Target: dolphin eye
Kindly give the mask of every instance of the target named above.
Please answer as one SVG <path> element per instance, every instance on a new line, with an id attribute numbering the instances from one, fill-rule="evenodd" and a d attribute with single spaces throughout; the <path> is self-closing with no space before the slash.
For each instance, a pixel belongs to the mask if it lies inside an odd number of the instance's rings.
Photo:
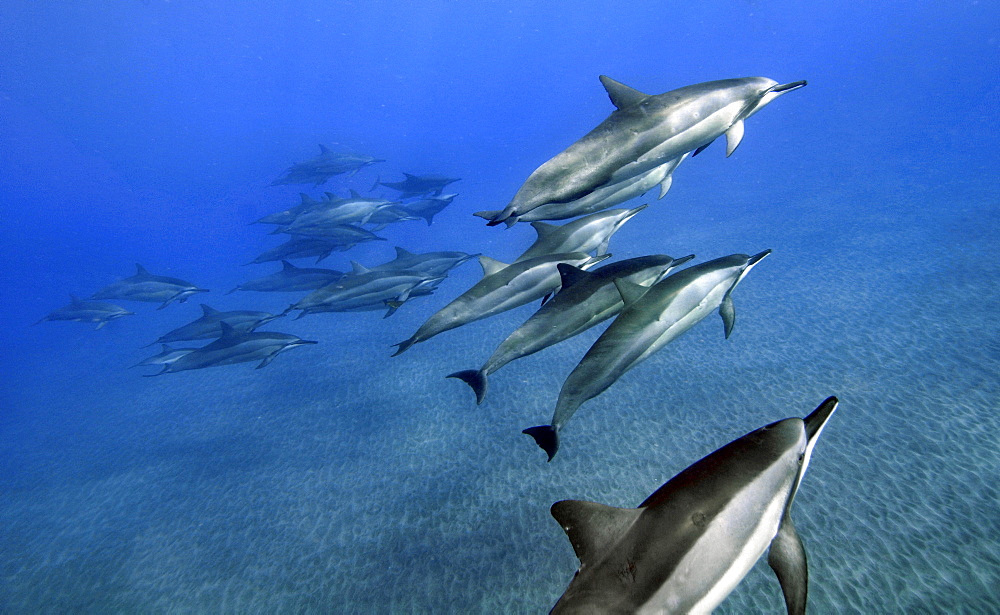
<path id="1" fill-rule="evenodd" d="M 800 453 L 800 454 L 798 457 L 798 463 L 801 465 L 804 461 L 805 454 L 804 453 Z"/>

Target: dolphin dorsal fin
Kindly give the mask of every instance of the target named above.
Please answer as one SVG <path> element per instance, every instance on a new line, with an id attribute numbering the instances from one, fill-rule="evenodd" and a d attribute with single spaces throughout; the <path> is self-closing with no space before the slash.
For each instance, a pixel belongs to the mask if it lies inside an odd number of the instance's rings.
<path id="1" fill-rule="evenodd" d="M 478 258 L 483 269 L 484 277 L 495 274 L 508 266 L 508 264 L 502 262 L 484 255 L 482 255 Z"/>
<path id="2" fill-rule="evenodd" d="M 208 317 L 219 313 L 220 311 L 206 304 L 199 304 L 203 312 L 203 316 Z"/>
<path id="3" fill-rule="evenodd" d="M 352 270 L 352 274 L 357 275 L 361 275 L 366 273 L 371 270 L 355 261 L 351 261 Z"/>
<path id="4" fill-rule="evenodd" d="M 418 176 L 403 172 L 407 179 L 413 180 L 414 179 L 419 179 Z"/>
<path id="5" fill-rule="evenodd" d="M 224 321 L 219 321 L 220 328 L 222 333 L 219 339 L 223 339 L 230 338 L 237 336 L 236 330 L 228 323 Z"/>
<path id="6" fill-rule="evenodd" d="M 618 109 L 622 109 L 633 106 L 645 99 L 648 95 L 608 77 L 604 75 L 600 75 L 600 80 L 604 86 L 612 102 Z"/>
<path id="7" fill-rule="evenodd" d="M 289 271 L 293 270 L 298 269 L 298 268 L 287 260 L 282 260 L 283 270 L 284 271 Z"/>
<path id="8" fill-rule="evenodd" d="M 395 247 L 397 258 L 405 258 L 414 256 L 414 254 L 403 248 L 397 246 Z"/>
<path id="9" fill-rule="evenodd" d="M 561 288 L 565 289 L 572 285 L 577 283 L 584 279 L 593 275 L 593 274 L 575 266 L 565 263 L 559 263 L 557 267 L 561 280 Z"/>
<path id="10" fill-rule="evenodd" d="M 550 235 L 554 232 L 559 230 L 560 226 L 540 221 L 531 222 L 531 225 L 535 230 L 537 234 L 537 239 L 540 240 Z"/>
<path id="11" fill-rule="evenodd" d="M 308 194 L 304 193 L 300 193 L 300 195 L 301 203 L 305 205 L 305 204 L 309 204 L 313 202 L 313 200 Z"/>
<path id="12" fill-rule="evenodd" d="M 585 565 L 617 542 L 628 530 L 634 522 L 642 513 L 642 509 L 623 509 L 592 502 L 571 500 L 555 502 L 551 508 L 551 514 L 565 531 L 581 564 Z"/>
<path id="13" fill-rule="evenodd" d="M 361 199 L 362 195 L 352 188 L 350 191 L 350 198 L 357 199 Z"/>
<path id="14" fill-rule="evenodd" d="M 649 288 L 622 278 L 614 279 L 614 283 L 620 294 L 626 307 L 632 304 L 644 295 L 649 289 Z"/>
<path id="15" fill-rule="evenodd" d="M 330 152 L 330 151 L 325 145 L 321 144 L 319 144 L 319 149 L 320 147 L 321 154 L 325 154 Z"/>
<path id="16" fill-rule="evenodd" d="M 136 275 L 141 276 L 150 276 L 149 272 L 140 264 L 136 263 L 136 267 L 137 271 Z"/>

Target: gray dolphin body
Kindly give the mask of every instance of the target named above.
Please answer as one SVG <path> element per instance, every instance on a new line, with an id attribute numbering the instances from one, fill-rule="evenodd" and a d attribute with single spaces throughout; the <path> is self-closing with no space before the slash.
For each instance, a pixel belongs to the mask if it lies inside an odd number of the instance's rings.
<path id="1" fill-rule="evenodd" d="M 242 283 L 226 294 L 239 291 L 276 292 L 291 292 L 317 289 L 340 280 L 346 274 L 336 270 L 321 268 L 306 268 L 298 267 L 286 260 L 282 260 L 282 270 L 264 277 L 255 279 Z"/>
<path id="2" fill-rule="evenodd" d="M 549 254 L 569 252 L 582 252 L 589 253 L 596 250 L 598 255 L 606 254 L 611 236 L 620 229 L 622 225 L 648 206 L 642 205 L 633 209 L 619 209 L 597 212 L 562 225 L 554 225 L 543 222 L 535 222 L 531 225 L 537 233 L 536 241 L 514 261 L 517 262 Z"/>
<path id="3" fill-rule="evenodd" d="M 562 282 L 562 289 L 522 325 L 504 340 L 479 370 L 464 370 L 447 376 L 460 379 L 471 387 L 476 394 L 477 404 L 482 404 L 488 389 L 488 376 L 512 361 L 530 355 L 581 333 L 618 313 L 624 305 L 621 296 L 614 283 L 617 278 L 646 287 L 656 283 L 674 268 L 691 259 L 694 255 L 675 260 L 665 255 L 652 255 L 615 262 L 589 272 L 564 264 L 558 264 Z"/>
<path id="4" fill-rule="evenodd" d="M 117 305 L 104 302 L 82 300 L 71 294 L 71 302 L 66 306 L 54 310 L 34 324 L 38 324 L 42 322 L 59 320 L 66 321 L 93 323 L 97 324 L 96 329 L 101 329 L 109 322 L 121 317 L 134 314 Z"/>
<path id="5" fill-rule="evenodd" d="M 560 277 L 557 267 L 559 263 L 567 263 L 585 269 L 603 260 L 609 256 L 593 257 L 584 253 L 576 252 L 547 255 L 508 265 L 481 255 L 480 260 L 485 276 L 475 285 L 429 318 L 411 337 L 397 344 L 395 356 L 403 352 L 415 343 L 424 341 L 440 333 L 520 306 L 542 298 L 559 287 Z"/>
<path id="6" fill-rule="evenodd" d="M 504 222 L 509 216 L 522 216 L 537 207 L 551 203 L 563 203 L 584 197 L 604 185 L 613 184 L 642 174 L 682 155 L 702 148 L 725 133 L 727 140 L 727 155 L 734 151 L 742 139 L 745 120 L 782 94 L 805 85 L 804 81 L 781 85 L 770 79 L 758 77 L 718 80 L 684 87 L 658 95 L 648 95 L 601 75 L 601 80 L 617 110 L 593 130 L 568 148 L 536 169 L 528 178 L 507 206 L 487 224 L 492 226 Z"/>
<path id="7" fill-rule="evenodd" d="M 135 275 L 125 278 L 103 288 L 92 295 L 91 299 L 115 299 L 148 302 L 162 302 L 158 309 L 162 309 L 174 301 L 181 303 L 185 302 L 189 296 L 201 292 L 210 292 L 206 289 L 201 289 L 186 281 L 171 277 L 150 274 L 142 265 L 136 264 L 137 271 Z"/>
<path id="8" fill-rule="evenodd" d="M 779 580 L 789 615 L 803 615 L 806 611 L 808 583 L 806 552 L 791 519 L 791 507 L 818 438 L 838 405 L 837 397 L 830 397 L 805 418 L 787 418 L 753 431 L 706 456 L 668 481 L 636 508 L 617 508 L 590 502 L 567 500 L 555 503 L 550 512 L 566 532 L 582 565 L 551 613 L 709 613 L 726 598 L 768 548 L 768 562 Z"/>
<path id="9" fill-rule="evenodd" d="M 330 312 L 370 311 L 387 308 L 386 317 L 390 316 L 411 297 L 429 295 L 445 277 L 412 270 L 374 270 L 352 261 L 353 271 L 341 280 L 318 289 L 287 309 L 285 313 L 294 310 L 301 310 L 297 318 L 313 313 Z"/>
<path id="10" fill-rule="evenodd" d="M 434 276 L 442 276 L 447 274 L 450 270 L 480 255 L 454 251 L 439 251 L 416 254 L 397 246 L 395 250 L 397 255 L 395 259 L 372 268 L 374 270 L 416 270 Z"/>
<path id="11" fill-rule="evenodd" d="M 450 205 L 457 194 L 449 194 L 439 196 L 427 197 L 414 201 L 403 203 L 402 208 L 414 215 L 426 220 L 428 227 L 432 224 L 434 216 Z"/>
<path id="12" fill-rule="evenodd" d="M 658 199 L 662 199 L 668 192 L 672 184 L 674 171 L 689 154 L 684 154 L 678 158 L 667 162 L 635 177 L 601 187 L 584 196 L 565 203 L 550 203 L 539 206 L 520 216 L 509 216 L 503 222 L 509 227 L 520 221 L 527 222 L 550 220 L 560 220 L 594 213 L 620 204 L 644 194 L 658 184 L 660 188 Z M 479 211 L 473 215 L 489 220 L 497 216 L 501 210 Z"/>
<path id="13" fill-rule="evenodd" d="M 311 235 L 320 235 L 327 234 L 325 229 L 339 225 L 362 223 L 367 223 L 373 214 L 397 203 L 382 199 L 367 199 L 352 191 L 352 196 L 347 199 L 330 200 L 301 213 L 288 225 L 278 229 L 274 233 L 281 233 Z"/>
<path id="14" fill-rule="evenodd" d="M 237 331 L 251 331 L 281 316 L 265 312 L 244 310 L 226 311 L 220 311 L 205 304 L 201 304 L 203 315 L 197 319 L 173 330 L 163 335 L 149 345 L 158 343 L 163 344 L 179 341 L 186 341 L 218 338 L 222 333 L 222 326 L 224 322 Z"/>
<path id="15" fill-rule="evenodd" d="M 238 331 L 222 322 L 222 336 L 205 346 L 184 354 L 172 362 L 164 364 L 163 370 L 155 375 L 247 362 L 258 361 L 257 369 L 265 367 L 280 353 L 288 349 L 318 342 L 304 340 L 293 335 L 273 332 Z"/>
<path id="16" fill-rule="evenodd" d="M 181 357 L 197 349 L 198 348 L 174 348 L 166 344 L 163 344 L 160 352 L 143 360 L 132 367 L 156 365 L 166 365 L 174 362 Z"/>
<path id="17" fill-rule="evenodd" d="M 312 183 L 317 186 L 324 183 L 332 176 L 345 173 L 353 175 L 362 168 L 384 160 L 353 153 L 341 152 L 335 152 L 320 144 L 320 155 L 300 163 L 296 163 L 287 169 L 283 176 L 273 181 L 271 185 L 296 184 Z"/>
<path id="18" fill-rule="evenodd" d="M 255 221 L 254 223 L 273 224 L 283 226 L 291 224 L 298 216 L 310 210 L 324 205 L 326 201 L 317 201 L 305 193 L 300 193 L 301 202 L 297 205 L 284 210 L 267 215 Z"/>
<path id="19" fill-rule="evenodd" d="M 754 265 L 771 252 L 767 250 L 751 257 L 743 254 L 731 255 L 696 265 L 673 274 L 648 289 L 617 281 L 616 285 L 622 294 L 625 305 L 618 317 L 598 339 L 567 378 L 560 392 L 551 424 L 524 429 L 548 455 L 550 462 L 559 448 L 558 432 L 584 402 L 602 393 L 630 369 L 687 331 L 717 308 L 724 322 L 726 339 L 730 334 L 736 319 L 731 293 Z"/>
<path id="20" fill-rule="evenodd" d="M 458 178 L 449 178 L 444 176 L 431 174 L 429 175 L 415 175 L 403 173 L 406 179 L 400 182 L 377 182 L 377 185 L 385 186 L 399 192 L 399 199 L 430 194 L 436 196 L 440 195 L 445 187 L 450 184 L 461 180 Z"/>
<path id="21" fill-rule="evenodd" d="M 344 230 L 343 237 L 294 235 L 286 242 L 261 254 L 248 264 L 256 264 L 293 258 L 317 257 L 317 263 L 325 259 L 334 251 L 345 251 L 358 244 L 367 241 L 384 239 L 361 229 L 365 233 L 357 233 L 353 230 L 357 228 L 352 226 Z"/>

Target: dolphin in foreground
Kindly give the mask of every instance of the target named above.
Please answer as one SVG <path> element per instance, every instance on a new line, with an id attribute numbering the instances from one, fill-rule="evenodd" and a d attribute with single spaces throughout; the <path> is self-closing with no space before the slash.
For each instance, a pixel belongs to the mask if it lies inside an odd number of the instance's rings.
<path id="1" fill-rule="evenodd" d="M 559 447 L 558 432 L 584 402 L 602 393 L 630 369 L 687 331 L 717 308 L 723 320 L 727 340 L 734 326 L 735 314 L 731 293 L 752 268 L 771 252 L 766 250 L 756 255 L 735 254 L 699 264 L 674 273 L 648 289 L 622 280 L 615 281 L 625 306 L 619 315 L 597 340 L 566 379 L 560 392 L 551 424 L 528 428 L 522 432 L 531 435 L 552 461 Z"/>
<path id="2" fill-rule="evenodd" d="M 507 217 L 504 221 L 508 228 L 519 221 L 528 222 L 551 220 L 560 220 L 594 213 L 620 204 L 643 195 L 658 184 L 660 188 L 657 200 L 662 199 L 667 193 L 672 185 L 674 172 L 681 162 L 688 157 L 686 153 L 676 159 L 667 162 L 635 177 L 615 183 L 605 185 L 580 198 L 568 202 L 543 204 L 522 215 Z M 497 216 L 501 210 L 488 210 L 473 213 L 478 217 L 490 220 Z"/>
<path id="3" fill-rule="evenodd" d="M 720 136 L 727 135 L 727 156 L 731 155 L 742 140 L 745 120 L 784 93 L 806 86 L 805 80 L 784 84 L 762 77 L 740 78 L 706 82 L 684 87 L 658 95 L 648 95 L 602 75 L 601 80 L 616 110 L 602 123 L 568 148 L 540 166 L 531 174 L 507 206 L 488 222 L 489 226 L 500 224 L 512 216 L 519 217 L 537 207 L 552 203 L 563 203 L 584 197 L 601 187 L 633 178 L 690 152 L 702 149 Z"/>
<path id="4" fill-rule="evenodd" d="M 480 256 L 484 277 L 471 288 L 433 315 L 408 339 L 396 344 L 397 349 L 392 356 L 399 355 L 415 343 L 424 341 L 442 332 L 516 308 L 541 298 L 557 289 L 560 284 L 560 276 L 557 266 L 561 263 L 567 263 L 585 269 L 611 256 L 609 255 L 595 257 L 579 252 L 546 255 L 508 265 L 485 256 Z"/>
<path id="5" fill-rule="evenodd" d="M 808 582 L 806 551 L 790 517 L 792 504 L 819 436 L 838 405 L 837 397 L 829 397 L 805 418 L 786 418 L 751 432 L 713 452 L 673 477 L 634 509 L 612 507 L 590 502 L 566 500 L 553 504 L 551 514 L 565 530 L 582 565 L 551 613 L 711 613 L 736 587 L 764 552 L 769 549 L 768 562 L 780 582 L 789 615 L 803 615 L 806 610 Z"/>
<path id="6" fill-rule="evenodd" d="M 649 205 L 642 205 L 632 209 L 616 209 L 597 212 L 562 225 L 554 225 L 543 222 L 535 222 L 531 225 L 537 233 L 537 240 L 514 261 L 517 262 L 544 255 L 565 252 L 584 252 L 589 253 L 595 250 L 597 255 L 602 255 L 607 253 L 611 236 L 620 229 L 622 225 Z"/>
<path id="7" fill-rule="evenodd" d="M 120 280 L 101 289 L 92 295 L 91 299 L 113 299 L 152 302 L 163 302 L 157 309 L 162 309 L 174 301 L 184 303 L 188 297 L 196 293 L 210 291 L 199 288 L 188 282 L 176 278 L 151 274 L 141 264 L 136 264 L 137 271 L 135 275 Z"/>
<path id="8" fill-rule="evenodd" d="M 304 340 L 288 333 L 239 331 L 226 323 L 221 322 L 222 336 L 205 346 L 191 351 L 178 357 L 171 362 L 163 364 L 163 370 L 155 374 L 149 374 L 145 376 L 156 376 L 168 373 L 246 362 L 260 361 L 256 369 L 264 368 L 280 353 L 288 349 L 319 342 Z"/>
<path id="9" fill-rule="evenodd" d="M 692 259 L 693 254 L 676 260 L 666 255 L 650 255 L 625 260 L 605 265 L 590 272 L 565 264 L 558 264 L 562 282 L 562 289 L 502 342 L 479 370 L 466 370 L 453 373 L 447 377 L 460 379 L 473 389 L 478 404 L 482 404 L 488 390 L 488 376 L 514 360 L 530 355 L 577 335 L 619 313 L 623 306 L 622 298 L 614 283 L 617 278 L 647 287 L 659 281 L 674 268 Z"/>

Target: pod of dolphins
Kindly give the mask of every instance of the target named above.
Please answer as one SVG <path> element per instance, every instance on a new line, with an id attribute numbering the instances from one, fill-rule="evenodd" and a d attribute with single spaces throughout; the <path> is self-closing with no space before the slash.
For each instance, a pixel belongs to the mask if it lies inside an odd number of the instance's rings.
<path id="1" fill-rule="evenodd" d="M 610 237 L 647 207 L 610 209 L 659 186 L 659 199 L 669 191 L 676 168 L 723 136 L 730 157 L 744 138 L 746 120 L 779 97 L 806 85 L 805 80 L 784 84 L 761 77 L 710 81 L 651 96 L 602 75 L 601 79 L 615 110 L 598 126 L 532 172 L 505 208 L 475 213 L 491 226 L 531 222 L 537 240 L 512 263 L 459 252 L 410 253 L 398 247 L 395 260 L 371 268 L 352 261 L 351 272 L 293 266 L 289 258 L 324 257 L 364 241 L 382 240 L 372 232 L 404 220 L 432 220 L 456 195 L 441 195 L 453 178 L 409 175 L 402 182 L 375 182 L 399 193 L 399 201 L 331 194 L 319 202 L 304 194 L 299 205 L 260 219 L 291 239 L 252 262 L 282 261 L 282 271 L 238 285 L 233 291 L 311 291 L 279 315 L 243 310 L 222 313 L 204 304 L 202 317 L 156 339 L 162 350 L 139 365 L 160 365 L 164 373 L 251 361 L 263 368 L 285 349 L 316 343 L 289 334 L 257 332 L 257 327 L 290 313 L 384 310 L 387 318 L 411 298 L 431 295 L 453 267 L 478 256 L 484 278 L 428 318 L 411 336 L 397 344 L 393 357 L 446 331 L 540 300 L 541 307 L 502 342 L 480 367 L 449 374 L 471 386 L 479 405 L 487 398 L 489 376 L 510 362 L 538 352 L 614 318 L 565 380 L 549 423 L 524 429 L 552 462 L 561 445 L 561 432 L 583 403 L 604 393 L 625 373 L 718 310 L 727 340 L 735 327 L 734 289 L 771 250 L 750 255 L 738 253 L 681 268 L 695 257 L 655 254 L 594 266 L 609 258 Z M 579 568 L 552 613 L 709 613 L 731 593 L 766 550 L 791 615 L 806 612 L 808 581 L 806 553 L 791 518 L 792 504 L 819 436 L 839 404 L 831 396 L 804 418 L 781 419 L 732 441 L 671 478 L 636 508 L 616 508 L 592 502 L 566 500 L 555 503 L 550 511 L 568 537 L 580 561 Z M 160 308 L 205 290 L 178 279 L 151 275 L 139 265 L 137 273 L 41 319 L 104 323 L 131 313 L 99 299 L 119 299 L 160 302 Z M 355 154 L 337 154 L 322 146 L 320 156 L 289 168 L 274 184 L 322 184 L 336 174 L 351 174 L 380 160 Z M 173 348 L 171 342 L 214 339 L 202 348 Z"/>

